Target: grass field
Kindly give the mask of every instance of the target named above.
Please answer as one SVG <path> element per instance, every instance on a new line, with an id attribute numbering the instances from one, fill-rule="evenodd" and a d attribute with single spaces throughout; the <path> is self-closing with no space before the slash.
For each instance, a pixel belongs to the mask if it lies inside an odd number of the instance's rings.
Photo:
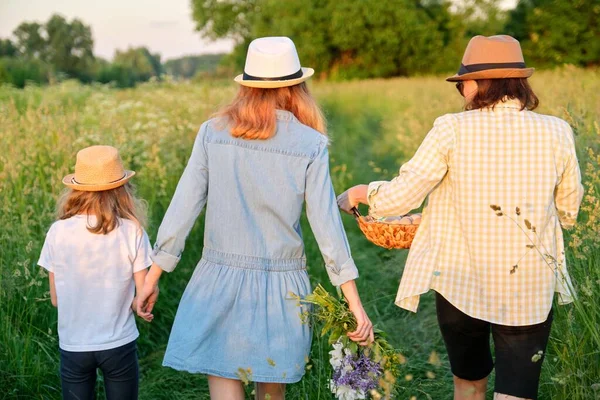
<path id="1" fill-rule="evenodd" d="M 109 144 L 120 148 L 126 165 L 139 172 L 134 182 L 150 206 L 149 235 L 153 238 L 188 157 L 198 126 L 220 105 L 232 97 L 235 87 L 228 82 L 197 84 L 167 82 L 149 83 L 127 91 L 98 86 L 82 86 L 68 82 L 48 88 L 29 87 L 24 90 L 0 88 L 0 207 L 0 399 L 57 399 L 60 395 L 56 325 L 57 315 L 49 300 L 47 277 L 36 264 L 46 231 L 52 222 L 55 200 L 62 189 L 59 179 L 73 168 L 76 151 L 91 144 Z M 580 297 L 574 305 L 558 308 L 542 379 L 540 399 L 600 399 L 600 202 L 597 196 L 600 185 L 600 72 L 567 69 L 537 73 L 531 82 L 541 98 L 540 112 L 567 118 L 577 133 L 577 146 L 587 191 L 579 227 L 567 238 L 569 267 Z M 314 84 L 312 89 L 325 109 L 330 126 L 332 175 L 337 192 L 353 184 L 392 177 L 403 161 L 410 158 L 438 115 L 460 111 L 462 101 L 452 85 L 435 76 L 421 78 Z M 407 357 L 397 389 L 397 399 L 451 399 L 451 375 L 436 321 L 432 294 L 424 296 L 417 315 L 406 312 L 392 305 L 407 251 L 385 251 L 366 242 L 350 217 L 344 217 L 350 242 L 361 275 L 358 285 L 368 313 L 377 326 L 388 332 L 392 343 Z M 201 217 L 191 234 L 181 264 L 161 281 L 162 291 L 151 326 L 140 320 L 141 399 L 208 399 L 206 378 L 170 370 L 160 366 L 177 305 L 201 252 L 203 221 Z M 308 374 L 300 383 L 289 386 L 288 399 L 330 399 L 326 341 L 315 337 Z M 328 283 L 318 248 L 305 223 L 306 249 L 312 283 Z M 441 367 L 428 363 L 433 351 L 440 355 Z"/>

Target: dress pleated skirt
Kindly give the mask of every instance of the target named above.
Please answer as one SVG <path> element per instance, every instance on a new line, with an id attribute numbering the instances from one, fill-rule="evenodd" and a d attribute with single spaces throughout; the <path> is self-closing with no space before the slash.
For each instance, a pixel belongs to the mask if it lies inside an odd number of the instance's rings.
<path id="1" fill-rule="evenodd" d="M 189 282 L 179 305 L 162 365 L 178 370 L 257 382 L 295 383 L 303 377 L 311 343 L 311 328 L 301 320 L 301 313 L 307 309 L 289 294 L 294 293 L 304 298 L 311 290 L 304 258 L 277 260 L 223 253 L 205 248 L 202 258 Z"/>

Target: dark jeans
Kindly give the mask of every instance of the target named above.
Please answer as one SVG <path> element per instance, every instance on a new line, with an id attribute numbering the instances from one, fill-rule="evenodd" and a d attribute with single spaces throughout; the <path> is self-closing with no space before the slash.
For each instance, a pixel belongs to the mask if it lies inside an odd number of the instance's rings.
<path id="1" fill-rule="evenodd" d="M 95 389 L 97 373 L 97 367 L 101 370 L 103 375 L 107 400 L 133 400 L 138 398 L 138 385 L 139 375 L 136 340 L 128 344 L 109 350 L 85 352 L 71 352 L 60 349 L 61 361 L 60 369 L 62 385 L 63 400 L 95 400 Z"/>

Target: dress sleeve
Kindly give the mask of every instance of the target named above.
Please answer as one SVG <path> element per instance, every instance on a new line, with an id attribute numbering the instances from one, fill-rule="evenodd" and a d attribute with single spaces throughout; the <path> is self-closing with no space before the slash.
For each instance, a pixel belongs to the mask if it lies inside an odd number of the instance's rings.
<path id="1" fill-rule="evenodd" d="M 208 122 L 205 122 L 201 127 L 194 144 L 191 156 L 177 186 L 176 190 L 159 228 L 157 238 L 151 258 L 160 268 L 167 272 L 173 271 L 178 263 L 185 246 L 185 242 L 197 218 L 207 202 L 209 173 L 208 166 L 208 157 L 205 139 Z"/>
<path id="2" fill-rule="evenodd" d="M 307 216 L 311 227 L 325 262 L 329 278 L 333 285 L 338 286 L 358 277 L 358 271 L 352 258 L 349 246 L 342 222 L 329 172 L 329 159 L 327 145 L 327 141 L 323 140 L 314 159 L 307 168 L 305 197 Z"/>

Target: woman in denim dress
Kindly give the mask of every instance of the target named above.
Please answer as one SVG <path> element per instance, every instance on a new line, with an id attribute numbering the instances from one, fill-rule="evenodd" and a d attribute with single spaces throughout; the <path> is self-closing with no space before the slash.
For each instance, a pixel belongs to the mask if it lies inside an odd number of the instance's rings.
<path id="1" fill-rule="evenodd" d="M 329 173 L 327 140 L 324 117 L 303 82 L 315 73 L 312 69 L 301 67 L 293 42 L 285 36 L 255 39 L 249 46 L 244 73 L 235 79 L 241 86 L 236 98 L 212 119 L 202 124 L 194 144 L 191 156 L 160 227 L 152 258 L 154 263 L 139 297 L 140 315 L 151 312 L 158 293 L 158 280 L 162 271 L 172 272 L 179 260 L 186 238 L 203 208 L 207 205 L 203 255 L 182 297 L 171 333 L 163 364 L 178 370 L 208 374 L 211 399 L 244 399 L 244 393 L 240 378 L 257 382 L 257 398 L 284 399 L 285 384 L 299 381 L 304 374 L 306 359 L 310 352 L 311 330 L 300 318 L 300 309 L 290 293 L 305 296 L 311 292 L 300 225 L 300 219 L 304 203 L 311 227 L 323 256 L 330 281 L 341 288 L 358 322 L 357 331 L 348 333 L 351 339 L 363 344 L 371 343 L 373 336 L 372 326 L 361 304 L 354 281 L 358 276 L 343 227 Z"/>

